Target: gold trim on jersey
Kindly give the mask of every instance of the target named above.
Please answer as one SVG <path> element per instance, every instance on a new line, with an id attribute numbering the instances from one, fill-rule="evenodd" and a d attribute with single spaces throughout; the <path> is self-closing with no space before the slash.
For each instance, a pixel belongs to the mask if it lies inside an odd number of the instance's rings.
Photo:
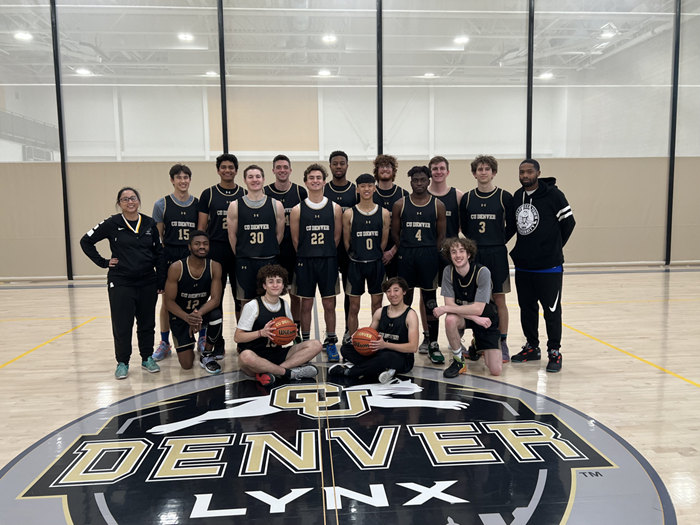
<path id="1" fill-rule="evenodd" d="M 275 189 L 274 184 L 273 182 L 266 187 L 270 189 L 269 190 L 278 195 L 286 195 L 295 187 L 297 187 L 297 194 L 298 192 L 298 188 L 299 186 L 295 183 L 291 183 L 289 189 L 284 192 L 281 192 Z"/>
<path id="2" fill-rule="evenodd" d="M 428 206 L 431 202 L 431 200 L 429 200 L 426 204 L 422 205 L 418 205 L 414 203 L 410 195 L 408 197 L 412 204 L 414 206 L 418 208 L 424 207 Z M 431 194 L 429 194 L 431 198 L 433 201 L 438 200 L 436 199 L 438 198 Z M 437 208 L 436 206 L 436 210 L 437 212 Z"/>
<path id="3" fill-rule="evenodd" d="M 211 187 L 216 189 L 222 196 L 227 197 L 235 196 L 239 191 L 243 189 L 241 186 L 237 184 L 236 185 L 236 190 L 231 193 L 225 193 L 221 191 L 218 184 L 215 185 Z M 243 194 L 246 195 L 248 191 L 244 190 L 243 190 Z M 211 203 L 211 198 L 210 201 Z"/>
<path id="4" fill-rule="evenodd" d="M 308 203 L 315 204 L 321 204 L 319 203 L 315 203 L 311 201 L 309 197 L 306 198 L 299 202 L 304 202 L 308 208 L 314 210 L 319 211 L 324 209 L 328 204 L 328 203 L 337 204 L 333 202 L 327 197 L 325 196 L 322 198 L 326 199 L 326 203 L 322 206 L 318 208 L 312 206 Z"/>
<path id="5" fill-rule="evenodd" d="M 189 276 L 194 280 L 200 280 L 204 274 L 206 270 L 206 258 L 204 259 L 205 263 L 205 265 L 199 277 L 195 277 L 190 268 L 189 261 L 190 256 L 189 255 L 186 259 L 187 268 Z"/>
<path id="6" fill-rule="evenodd" d="M 472 190 L 477 197 L 483 199 L 488 199 L 492 197 L 501 188 L 496 187 L 495 188 L 490 194 L 483 196 L 479 195 L 478 190 L 478 188 Z M 501 195 L 501 202 L 502 200 L 502 193 Z"/>
<path id="7" fill-rule="evenodd" d="M 348 181 L 348 185 L 347 189 L 340 191 L 334 189 L 332 182 L 329 182 L 326 186 L 332 191 L 338 194 L 344 194 L 348 192 L 354 185 L 354 183 Z"/>
<path id="8" fill-rule="evenodd" d="M 378 210 L 380 206 L 377 204 L 375 204 L 375 208 L 370 212 L 366 212 L 362 211 L 359 207 L 359 205 L 353 206 L 355 207 L 350 208 L 351 211 L 355 209 L 363 215 L 366 216 L 373 216 Z"/>
<path id="9" fill-rule="evenodd" d="M 169 194 L 164 197 L 164 201 L 165 204 L 164 209 L 164 213 L 167 206 L 167 201 L 165 197 L 169 197 L 175 205 L 176 205 L 182 208 L 188 208 L 194 204 L 195 198 L 193 195 L 189 195 L 189 198 L 193 200 L 187 205 L 183 205 L 179 204 L 175 198 L 174 199 L 173 194 Z"/>
<path id="10" fill-rule="evenodd" d="M 378 185 L 377 186 L 377 194 L 382 198 L 386 198 L 393 197 L 398 189 L 401 187 L 397 186 L 399 185 L 393 184 L 393 190 L 391 194 L 385 194 L 381 193 L 382 190 L 380 189 Z"/>

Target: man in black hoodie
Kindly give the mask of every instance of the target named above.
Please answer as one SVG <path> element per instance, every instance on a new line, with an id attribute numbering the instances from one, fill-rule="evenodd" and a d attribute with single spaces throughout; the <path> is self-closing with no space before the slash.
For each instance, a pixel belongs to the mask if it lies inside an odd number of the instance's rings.
<path id="1" fill-rule="evenodd" d="M 522 186 L 513 196 L 515 212 L 512 223 L 517 226 L 516 244 L 510 254 L 515 266 L 515 279 L 521 316 L 521 325 L 527 341 L 520 352 L 512 357 L 512 363 L 541 360 L 538 331 L 539 309 L 538 302 L 542 303 L 548 338 L 547 345 L 549 361 L 546 368 L 547 372 L 559 372 L 563 366 L 560 348 L 562 329 L 562 316 L 561 299 L 563 268 L 563 249 L 575 226 L 573 214 L 565 196 L 556 186 L 556 178 L 540 178 L 540 165 L 536 160 L 526 159 L 519 166 L 519 179 Z"/>

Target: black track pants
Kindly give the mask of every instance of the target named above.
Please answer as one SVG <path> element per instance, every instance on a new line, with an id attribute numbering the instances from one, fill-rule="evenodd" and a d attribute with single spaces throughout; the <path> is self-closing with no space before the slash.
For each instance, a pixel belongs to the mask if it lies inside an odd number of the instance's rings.
<path id="1" fill-rule="evenodd" d="M 517 290 L 522 329 L 528 343 L 534 347 L 539 346 L 538 326 L 539 322 L 539 303 L 542 303 L 548 339 L 546 349 L 561 349 L 562 319 L 561 297 L 563 277 L 563 273 L 537 273 L 515 270 L 515 282 Z"/>
<path id="2" fill-rule="evenodd" d="M 142 360 L 146 360 L 153 354 L 155 327 L 155 313 L 158 293 L 155 284 L 137 287 L 117 286 L 108 288 L 116 361 L 128 364 L 132 351 L 132 331 L 135 318 L 137 325 L 137 335 L 139 350 Z"/>

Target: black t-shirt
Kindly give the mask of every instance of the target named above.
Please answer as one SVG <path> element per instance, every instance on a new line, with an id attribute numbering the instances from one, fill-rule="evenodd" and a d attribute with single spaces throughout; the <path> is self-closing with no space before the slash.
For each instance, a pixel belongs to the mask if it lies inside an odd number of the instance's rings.
<path id="1" fill-rule="evenodd" d="M 248 192 L 239 185 L 234 189 L 226 189 L 218 184 L 204 190 L 200 197 L 198 205 L 198 212 L 204 213 L 209 216 L 207 231 L 210 237 L 210 241 L 221 242 L 228 242 L 227 223 L 227 213 L 229 204 L 238 199 Z"/>

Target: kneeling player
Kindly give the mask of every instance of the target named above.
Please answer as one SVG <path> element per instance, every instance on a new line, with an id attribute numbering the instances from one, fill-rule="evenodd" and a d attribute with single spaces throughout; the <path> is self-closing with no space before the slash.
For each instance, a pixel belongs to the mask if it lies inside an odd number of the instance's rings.
<path id="1" fill-rule="evenodd" d="M 492 375 L 499 376 L 502 370 L 502 362 L 500 344 L 500 333 L 498 329 L 498 312 L 492 297 L 491 275 L 489 269 L 474 262 L 477 250 L 476 243 L 470 239 L 454 237 L 444 241 L 442 253 L 449 258 L 450 264 L 444 269 L 442 279 L 442 295 L 445 301 L 445 306 L 433 309 L 435 317 L 445 316 L 446 335 L 455 360 L 443 375 L 449 378 L 455 377 L 460 373 L 466 372 L 461 337 L 465 329 L 473 329 L 477 353 L 483 353 L 486 364 Z"/>
<path id="2" fill-rule="evenodd" d="M 277 376 L 289 379 L 299 379 L 316 377 L 318 370 L 309 361 L 321 352 L 322 346 L 319 340 L 310 340 L 285 348 L 274 344 L 270 338 L 274 321 L 278 317 L 292 318 L 290 305 L 279 296 L 285 293 L 288 282 L 287 270 L 278 265 L 268 265 L 260 269 L 257 275 L 259 297 L 245 305 L 238 323 L 234 338 L 239 350 L 239 365 L 242 371 L 266 386 L 273 385 Z"/>
<path id="3" fill-rule="evenodd" d="M 221 274 L 221 264 L 207 258 L 209 251 L 209 237 L 205 231 L 195 230 L 190 233 L 189 248 L 190 256 L 175 262 L 170 266 L 165 287 L 164 303 L 170 315 L 170 325 L 179 362 L 183 369 L 191 369 L 194 361 L 194 349 L 197 333 L 207 326 L 205 347 L 200 356 L 200 366 L 210 373 L 215 374 L 221 372 L 221 367 L 214 358 L 213 347 L 222 337 L 223 317 L 220 307 L 222 291 Z"/>
<path id="4" fill-rule="evenodd" d="M 342 375 L 352 378 L 364 377 L 371 380 L 377 378 L 382 383 L 388 383 L 396 373 L 405 373 L 410 371 L 414 364 L 414 354 L 418 351 L 419 339 L 419 321 L 416 312 L 404 303 L 404 298 L 409 289 L 405 279 L 398 277 L 393 277 L 383 283 L 382 288 L 390 304 L 376 311 L 373 316 L 371 327 L 379 332 L 380 340 L 369 343 L 374 353 L 368 356 L 360 355 L 351 344 L 345 344 L 340 348 L 346 362 L 344 365 L 338 364 L 329 368 L 329 375 Z"/>

